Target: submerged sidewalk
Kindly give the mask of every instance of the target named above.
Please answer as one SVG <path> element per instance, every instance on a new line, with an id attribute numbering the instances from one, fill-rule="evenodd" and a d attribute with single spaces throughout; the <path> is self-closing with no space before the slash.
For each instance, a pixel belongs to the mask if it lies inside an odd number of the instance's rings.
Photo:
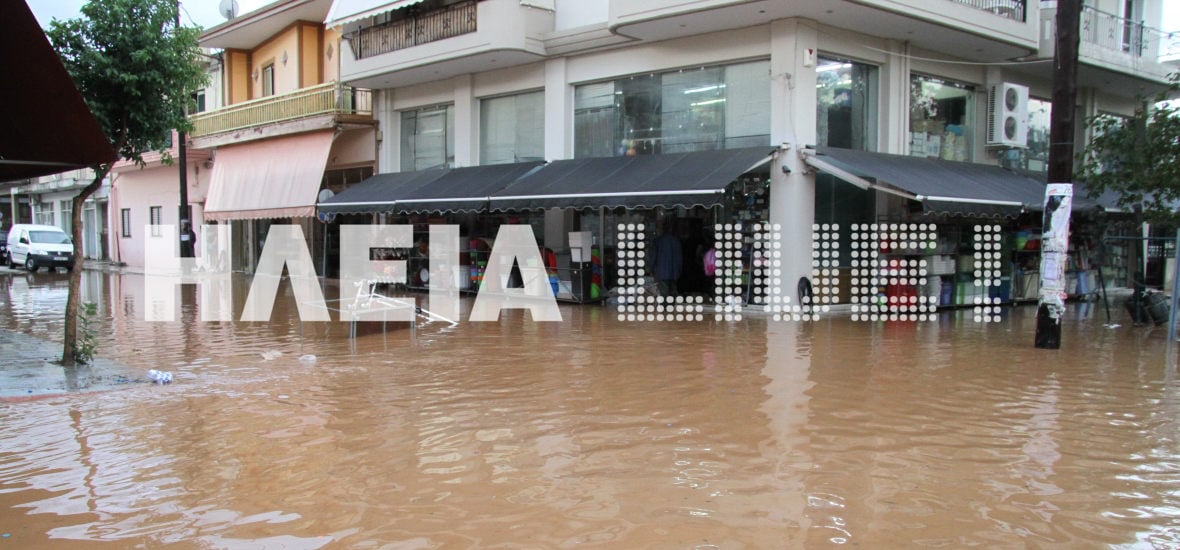
<path id="1" fill-rule="evenodd" d="M 101 358 L 95 358 L 91 364 L 68 368 L 58 364 L 62 350 L 62 344 L 0 328 L 0 400 L 61 394 L 73 392 L 106 390 L 130 383 L 144 381 L 139 379 L 144 374 L 124 364 Z"/>

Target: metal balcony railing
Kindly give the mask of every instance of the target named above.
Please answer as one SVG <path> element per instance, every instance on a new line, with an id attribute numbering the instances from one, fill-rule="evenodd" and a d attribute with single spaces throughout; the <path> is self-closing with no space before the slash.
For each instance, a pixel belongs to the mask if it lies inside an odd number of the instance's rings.
<path id="1" fill-rule="evenodd" d="M 1099 10 L 1089 6 L 1083 6 L 1081 14 L 1081 41 L 1111 51 L 1120 51 L 1137 58 L 1142 57 L 1154 61 L 1180 55 L 1180 32 L 1166 33 L 1138 22 Z"/>
<path id="2" fill-rule="evenodd" d="M 951 1 L 991 13 L 1020 22 L 1026 22 L 1027 8 L 1026 0 L 951 0 Z"/>
<path id="3" fill-rule="evenodd" d="M 405 18 L 362 29 L 346 37 L 349 41 L 356 59 L 362 59 L 477 31 L 477 0 L 471 0 L 434 10 L 414 13 L 412 7 L 402 9 L 411 10 Z"/>
<path id="4" fill-rule="evenodd" d="M 196 114 L 189 117 L 193 125 L 192 137 L 200 137 L 268 124 L 327 114 L 372 117 L 371 90 L 352 87 L 336 82 L 330 82 L 280 95 L 271 96 L 239 103 L 217 110 Z"/>

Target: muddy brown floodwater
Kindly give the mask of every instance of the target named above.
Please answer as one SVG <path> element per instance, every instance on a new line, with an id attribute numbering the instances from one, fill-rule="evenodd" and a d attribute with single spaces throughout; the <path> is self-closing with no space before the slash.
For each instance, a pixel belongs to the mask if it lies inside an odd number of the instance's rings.
<path id="1" fill-rule="evenodd" d="M 610 307 L 561 306 L 562 323 L 538 324 L 516 311 L 496 323 L 428 324 L 418 328 L 364 326 L 352 342 L 343 323 L 301 325 L 289 320 L 290 297 L 281 298 L 274 323 L 200 323 L 188 307 L 176 323 L 144 322 L 143 277 L 87 272 L 83 287 L 104 314 L 99 352 L 142 373 L 153 367 L 175 372 L 173 385 L 130 384 L 108 391 L 0 403 L 0 520 L 1 544 L 17 547 L 156 546 L 167 543 L 206 548 L 811 548 L 846 545 L 865 548 L 1180 547 L 1180 383 L 1163 328 L 1131 327 L 1120 307 L 1112 312 L 1123 327 L 1107 329 L 1101 307 L 1071 306 L 1060 351 L 1033 350 L 1034 307 L 1007 309 L 1001 323 L 977 324 L 964 312 L 944 313 L 930 323 L 866 323 L 836 314 L 812 323 L 778 323 L 749 315 L 743 322 L 621 323 Z M 60 339 L 64 274 L 0 278 L 0 327 Z"/>

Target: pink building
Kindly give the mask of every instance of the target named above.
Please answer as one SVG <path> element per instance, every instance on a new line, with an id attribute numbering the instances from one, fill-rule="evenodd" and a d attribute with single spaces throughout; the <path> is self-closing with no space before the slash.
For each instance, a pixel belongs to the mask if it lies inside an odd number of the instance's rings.
<path id="1" fill-rule="evenodd" d="M 173 134 L 173 146 L 167 151 L 174 161 L 168 165 L 163 162 L 164 155 L 153 151 L 144 155 L 145 165 L 141 167 L 132 162 L 122 161 L 113 168 L 109 205 L 111 245 L 110 256 L 113 261 L 123 263 L 134 269 L 144 269 L 147 239 L 160 238 L 151 226 L 156 225 L 179 225 L 179 176 L 178 153 Z M 199 234 L 204 205 L 212 174 L 212 154 L 207 150 L 189 148 L 186 152 L 188 198 L 194 222 L 194 228 Z"/>

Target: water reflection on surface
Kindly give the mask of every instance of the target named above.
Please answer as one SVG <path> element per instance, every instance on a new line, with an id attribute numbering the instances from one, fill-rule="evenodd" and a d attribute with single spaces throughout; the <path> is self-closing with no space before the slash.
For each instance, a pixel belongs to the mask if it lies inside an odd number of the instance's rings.
<path id="1" fill-rule="evenodd" d="M 111 541 L 118 546 L 192 541 L 211 547 L 315 548 L 331 546 L 413 548 L 492 546 L 551 548 L 588 545 L 622 548 L 930 547 L 1131 545 L 1173 547 L 1180 544 L 1180 489 L 1175 362 L 1160 328 L 1104 328 L 1105 312 L 1092 306 L 1071 308 L 1060 351 L 1033 350 L 1033 307 L 1013 309 L 1000 324 L 973 324 L 968 313 L 943 314 L 933 323 L 854 323 L 839 315 L 814 323 L 775 323 L 754 317 L 738 323 L 622 323 L 607 307 L 562 306 L 562 323 L 539 324 L 514 311 L 498 323 L 428 324 L 411 333 L 405 326 L 364 326 L 354 342 L 342 323 L 199 323 L 193 307 L 183 308 L 184 323 L 143 322 L 143 277 L 86 272 L 85 291 L 105 315 L 99 353 L 139 369 L 160 368 L 176 372 L 173 386 L 131 385 L 114 391 L 0 403 L 0 507 L 13 543 L 42 546 Z M 59 339 L 66 278 L 43 275 L 0 278 L 0 327 Z M 289 316 L 290 296 L 276 304 L 276 318 Z"/>

